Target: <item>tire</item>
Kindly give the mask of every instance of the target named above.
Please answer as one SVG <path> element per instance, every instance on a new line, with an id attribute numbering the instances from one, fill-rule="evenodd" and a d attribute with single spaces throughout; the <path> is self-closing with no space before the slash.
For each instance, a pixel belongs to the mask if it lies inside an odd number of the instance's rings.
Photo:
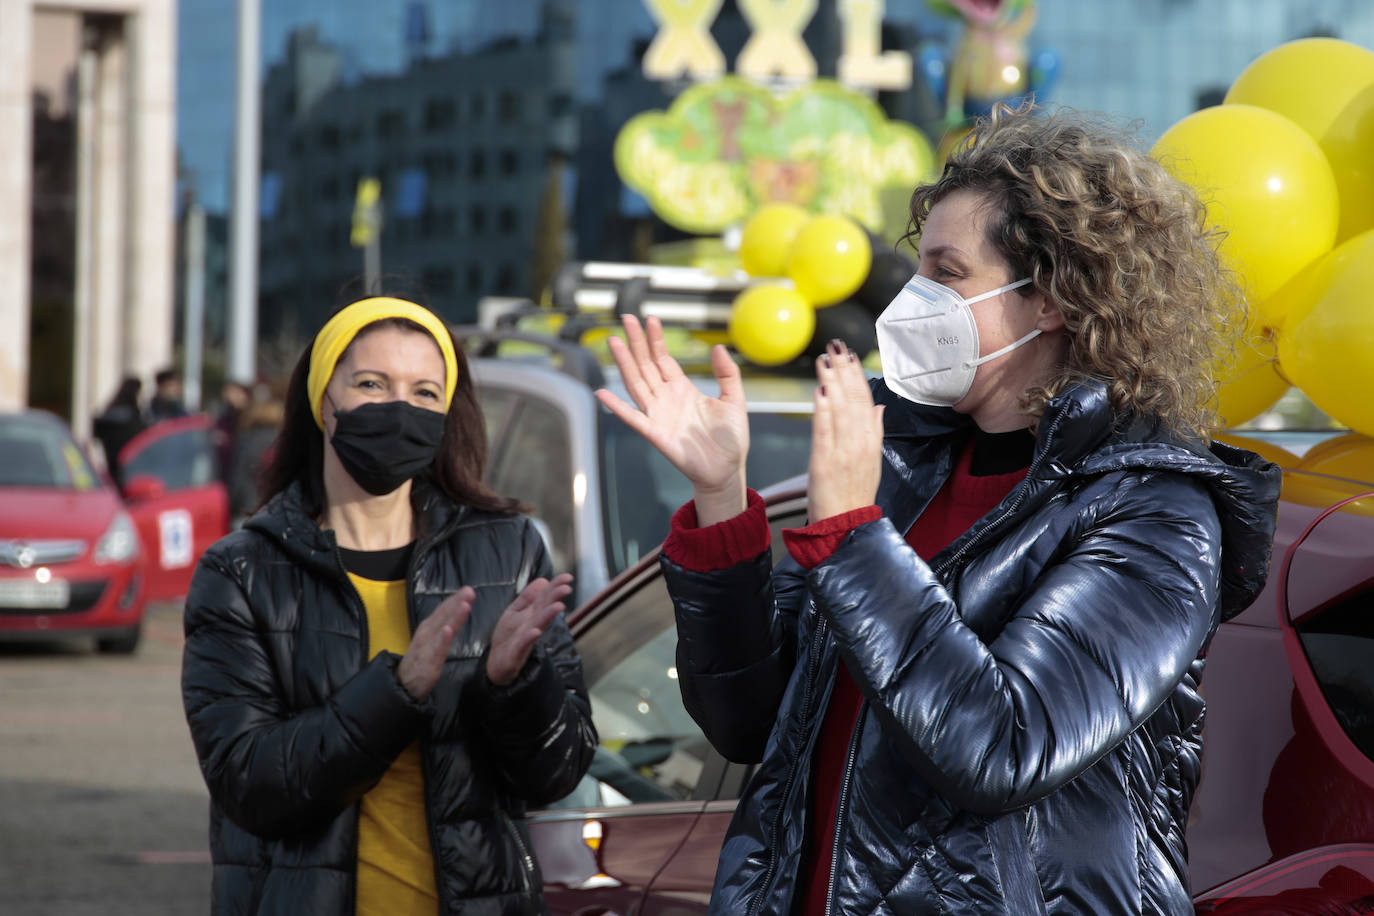
<path id="1" fill-rule="evenodd" d="M 96 643 L 98 651 L 103 654 L 128 655 L 135 653 L 141 640 L 141 623 L 132 626 L 121 634 L 116 636 L 98 639 Z"/>

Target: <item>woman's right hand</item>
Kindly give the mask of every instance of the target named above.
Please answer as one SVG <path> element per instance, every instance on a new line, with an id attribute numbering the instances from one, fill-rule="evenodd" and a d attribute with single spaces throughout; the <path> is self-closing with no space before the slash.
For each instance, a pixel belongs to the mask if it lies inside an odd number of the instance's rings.
<path id="1" fill-rule="evenodd" d="M 739 369 L 722 345 L 712 349 L 712 368 L 721 392 L 715 399 L 701 392 L 667 351 L 659 319 L 650 317 L 644 330 L 635 316 L 622 316 L 627 341 L 612 336 L 608 343 L 626 386 L 638 409 L 603 388 L 596 393 L 601 403 L 660 451 L 693 485 L 699 524 L 705 526 L 730 518 L 745 509 L 745 461 L 749 445 L 748 415 Z"/>

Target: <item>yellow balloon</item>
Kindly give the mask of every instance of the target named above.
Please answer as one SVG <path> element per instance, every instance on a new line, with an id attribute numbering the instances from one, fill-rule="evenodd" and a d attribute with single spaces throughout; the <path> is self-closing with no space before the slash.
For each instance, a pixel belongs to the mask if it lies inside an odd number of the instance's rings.
<path id="1" fill-rule="evenodd" d="M 821 215 L 812 218 L 801 228 L 789 252 L 787 271 L 801 296 L 819 308 L 848 298 L 861 286 L 869 271 L 872 257 L 868 235 L 849 217 L 834 215 Z"/>
<path id="2" fill-rule="evenodd" d="M 770 203 L 759 207 L 744 224 L 740 241 L 739 257 L 746 272 L 754 276 L 783 276 L 786 270 L 788 253 L 798 233 L 810 217 L 809 213 L 798 205 L 784 203 Z"/>
<path id="3" fill-rule="evenodd" d="M 775 366 L 788 363 L 803 353 L 811 339 L 815 326 L 815 311 L 813 306 L 794 290 L 778 285 L 755 285 L 741 292 L 734 301 L 728 325 L 730 339 L 737 351 L 751 362 L 765 366 Z"/>
<path id="4" fill-rule="evenodd" d="M 1208 207 L 1207 224 L 1220 227 L 1228 233 L 1221 251 L 1240 274 L 1250 302 L 1263 302 L 1302 268 L 1329 250 L 1335 241 L 1339 214 L 1336 184 L 1329 164 L 1314 140 L 1290 120 L 1265 109 L 1240 104 L 1215 106 L 1193 113 L 1169 128 L 1150 151 L 1175 177 L 1191 185 Z"/>
<path id="5" fill-rule="evenodd" d="M 1257 106 L 1279 113 L 1299 126 L 1317 142 L 1333 170 L 1339 197 L 1338 243 L 1374 226 L 1374 51 L 1340 39 L 1321 37 L 1291 41 L 1266 52 L 1245 68 L 1226 94 L 1225 103 Z"/>
<path id="6" fill-rule="evenodd" d="M 1215 407 L 1222 420 L 1222 428 L 1230 428 L 1253 418 L 1275 404 L 1291 385 L 1277 373 L 1277 358 L 1274 344 L 1262 336 L 1252 332 L 1236 343 L 1234 355 L 1228 354 L 1216 369 L 1219 386 Z"/>
<path id="7" fill-rule="evenodd" d="M 1363 483 L 1374 484 L 1374 438 L 1360 433 L 1348 433 L 1316 444 L 1304 454 L 1298 466 L 1301 470 L 1358 481 Z"/>
<path id="8" fill-rule="evenodd" d="M 1272 462 L 1286 469 L 1295 467 L 1299 460 L 1297 456 L 1286 449 L 1255 436 L 1240 434 L 1218 434 L 1212 438 L 1225 443 L 1254 452 L 1264 459 Z"/>
<path id="9" fill-rule="evenodd" d="M 1374 289 L 1374 230 L 1367 231 L 1345 242 L 1309 268 L 1310 274 L 1303 278 L 1311 293 L 1308 301 L 1292 312 L 1277 336 L 1280 366 L 1284 376 L 1300 389 L 1323 411 L 1355 430 L 1374 435 L 1374 331 L 1374 311 L 1369 292 Z"/>

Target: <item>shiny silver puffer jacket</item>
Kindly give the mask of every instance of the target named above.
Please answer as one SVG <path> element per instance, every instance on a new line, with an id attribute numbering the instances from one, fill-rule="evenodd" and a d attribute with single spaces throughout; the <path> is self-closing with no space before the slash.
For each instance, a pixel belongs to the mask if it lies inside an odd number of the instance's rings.
<path id="1" fill-rule="evenodd" d="M 874 396 L 887 407 L 880 519 L 855 529 L 827 561 L 807 572 L 788 559 L 771 571 L 767 555 L 727 570 L 700 574 L 661 560 L 677 608 L 679 677 L 686 705 L 716 748 L 733 761 L 757 763 L 721 852 L 711 911 L 722 914 L 788 914 L 800 893 L 815 743 L 839 664 L 845 663 L 865 696 L 840 789 L 829 911 L 847 914 L 1114 914 L 1191 914 L 1183 829 L 1199 774 L 1204 703 L 1197 690 L 1206 647 L 1219 621 L 1243 610 L 1267 577 L 1280 474 L 1276 467 L 1243 450 L 1171 441 L 1147 421 L 1114 417 L 1103 387 L 1085 383 L 1056 398 L 1043 415 L 1027 479 L 927 566 L 904 541 L 903 535 L 947 478 L 970 429 L 966 417 L 901 401 L 877 381 Z"/>
<path id="2" fill-rule="evenodd" d="M 453 591 L 468 584 L 478 592 L 471 616 L 453 642 L 440 682 L 426 702 L 415 702 L 394 674 L 400 656 L 384 652 L 368 662 L 365 610 L 342 565 L 332 532 L 324 532 L 304 512 L 295 486 L 276 497 L 241 530 L 212 545 L 198 565 L 187 596 L 182 688 L 191 734 L 210 793 L 214 913 L 352 916 L 356 896 L 357 802 L 410 742 L 421 740 L 427 813 L 442 913 L 525 914 L 543 912 L 541 879 L 521 817 L 528 805 L 541 805 L 566 795 L 585 773 L 597 744 L 579 658 L 561 617 L 549 626 L 515 683 L 497 688 L 485 676 L 485 655 L 495 621 L 528 580 L 551 573 L 544 542 L 527 518 L 461 509 L 435 489 L 416 482 L 412 500 L 421 524 L 406 591 L 413 628 Z"/>

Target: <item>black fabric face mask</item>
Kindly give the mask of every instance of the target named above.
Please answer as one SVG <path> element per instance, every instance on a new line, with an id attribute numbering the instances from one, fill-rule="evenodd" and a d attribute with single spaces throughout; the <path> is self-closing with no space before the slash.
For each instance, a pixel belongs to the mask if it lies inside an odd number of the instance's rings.
<path id="1" fill-rule="evenodd" d="M 432 463 L 443 436 L 446 414 L 412 405 L 402 400 L 365 404 L 352 410 L 335 412 L 336 428 L 330 440 L 343 467 L 364 490 L 378 496 L 389 494 L 418 474 Z"/>

